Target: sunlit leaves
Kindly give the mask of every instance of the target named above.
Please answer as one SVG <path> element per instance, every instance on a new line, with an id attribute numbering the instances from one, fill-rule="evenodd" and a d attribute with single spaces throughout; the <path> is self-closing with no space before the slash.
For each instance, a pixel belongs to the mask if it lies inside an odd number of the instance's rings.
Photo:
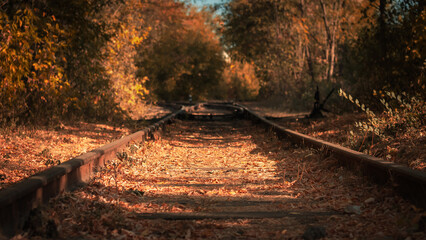
<path id="1" fill-rule="evenodd" d="M 255 67 L 251 64 L 247 62 L 232 61 L 229 67 L 225 69 L 224 74 L 224 84 L 227 85 L 223 87 L 223 91 L 227 91 L 227 99 L 246 100 L 255 99 L 258 95 L 260 87 L 260 81 L 257 77 L 255 73 Z"/>
<path id="2" fill-rule="evenodd" d="M 380 98 L 379 101 L 384 107 L 383 113 L 377 115 L 368 108 L 366 108 L 364 104 L 360 104 L 358 99 L 354 99 L 350 94 L 346 94 L 341 88 L 339 91 L 339 95 L 355 104 L 359 108 L 366 113 L 368 120 L 363 122 L 356 122 L 356 126 L 362 134 L 370 133 L 377 136 L 383 140 L 389 137 L 395 137 L 408 129 L 416 129 L 425 124 L 422 116 L 426 109 L 425 101 L 421 101 L 416 97 L 408 98 L 405 92 L 402 96 L 396 94 L 393 92 L 385 91 L 385 93 L 388 97 L 388 99 Z M 378 95 L 376 90 L 372 95 Z"/>
<path id="3" fill-rule="evenodd" d="M 11 17 L 4 12 L 0 10 L 0 57 L 2 60 L 0 63 L 0 81 L 1 95 L 0 102 L 3 111 L 0 114 L 0 118 L 11 117 L 24 117 L 19 115 L 26 111 L 30 111 L 31 114 L 36 114 L 42 109 L 41 105 L 53 107 L 60 99 L 62 94 L 68 86 L 64 78 L 63 72 L 63 68 L 57 64 L 57 55 L 66 45 L 65 41 L 59 38 L 63 34 L 63 30 L 56 24 L 54 16 L 48 16 L 40 17 L 40 12 L 27 8 L 18 11 Z"/>
<path id="4" fill-rule="evenodd" d="M 131 0 L 127 0 L 110 7 L 106 9 L 103 16 L 108 24 L 117 26 L 114 36 L 110 40 L 106 48 L 107 57 L 103 63 L 111 80 L 114 91 L 114 101 L 119 104 L 120 108 L 130 113 L 139 111 L 144 106 L 142 101 L 150 93 L 146 87 L 148 79 L 143 77 L 136 77 L 137 69 L 134 60 L 137 53 L 137 48 L 140 47 L 148 36 L 152 28 L 147 26 L 144 20 L 144 11 L 147 6 L 139 1 Z"/>

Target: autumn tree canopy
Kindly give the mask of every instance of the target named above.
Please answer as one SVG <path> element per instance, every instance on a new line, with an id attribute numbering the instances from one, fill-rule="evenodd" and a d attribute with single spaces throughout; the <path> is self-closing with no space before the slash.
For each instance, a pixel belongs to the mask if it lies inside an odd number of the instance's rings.
<path id="1" fill-rule="evenodd" d="M 108 114 L 109 110 L 114 111 L 114 107 L 103 110 L 100 106 L 113 105 L 111 101 L 110 83 L 106 75 L 102 62 L 105 56 L 104 48 L 112 35 L 108 33 L 109 26 L 99 18 L 100 11 L 114 1 L 93 2 L 89 1 L 33 1 L 19 0 L 17 1 L 3 1 L 0 5 L 0 34 L 1 44 L 0 49 L 2 61 L 0 69 L 1 100 L 1 117 L 8 119 L 24 119 L 45 118 L 54 115 L 58 116 L 68 114 L 72 112 L 87 115 L 93 117 Z"/>
<path id="2" fill-rule="evenodd" d="M 311 103 L 314 90 L 317 84 L 324 90 L 334 87 L 346 87 L 361 97 L 371 96 L 373 89 L 383 89 L 412 92 L 413 88 L 425 90 L 424 75 L 424 39 L 418 37 L 424 34 L 424 19 L 425 10 L 422 1 L 409 0 L 403 1 L 348 1 L 342 0 L 334 1 L 322 0 L 318 1 L 298 0 L 283 1 L 269 0 L 233 0 L 227 6 L 223 31 L 225 48 L 232 53 L 235 58 L 246 59 L 255 63 L 258 75 L 264 82 L 262 89 L 263 96 L 280 95 L 292 106 L 302 103 Z"/>
<path id="3" fill-rule="evenodd" d="M 46 120 L 56 116 L 83 116 L 91 118 L 108 118 L 115 115 L 137 110 L 147 97 L 158 100 L 176 100 L 185 98 L 190 92 L 197 100 L 220 96 L 220 91 L 212 91 L 222 79 L 222 72 L 225 65 L 222 48 L 215 30 L 217 21 L 208 10 L 197 10 L 182 2 L 170 0 L 154 1 L 125 0 L 95 1 L 88 0 L 52 1 L 37 1 L 20 0 L 16 1 L 0 1 L 0 53 L 2 60 L 0 64 L 0 118 L 5 120 L 24 121 L 34 119 Z"/>
<path id="4" fill-rule="evenodd" d="M 425 54 L 425 7 L 422 0 L 362 0 L 358 1 L 332 0 L 235 0 L 224 2 L 223 17 L 208 8 L 196 8 L 188 2 L 173 0 L 114 0 L 102 1 L 82 0 L 56 1 L 2 0 L 0 6 L 0 119 L 11 121 L 77 116 L 106 119 L 136 111 L 146 100 L 161 101 L 187 100 L 190 93 L 194 100 L 221 99 L 235 100 L 260 99 L 278 96 L 290 107 L 307 109 L 311 106 L 314 90 L 318 84 L 322 92 L 341 87 L 362 99 L 370 100 L 373 90 L 394 90 L 425 98 L 424 64 Z"/>
<path id="5" fill-rule="evenodd" d="M 204 11 L 199 12 L 194 8 L 187 8 L 184 4 L 169 1 L 170 5 L 156 6 L 152 6 L 157 14 L 146 21 L 154 23 L 154 27 L 144 44 L 139 47 L 137 60 L 139 69 L 138 73 L 140 77 L 145 76 L 150 80 L 146 83 L 150 90 L 154 93 L 156 98 L 166 100 L 187 100 L 190 93 L 195 101 L 197 100 L 221 97 L 221 94 L 217 87 L 222 79 L 222 73 L 225 66 L 224 54 L 217 35 L 214 31 L 217 26 L 217 21 L 210 12 Z"/>

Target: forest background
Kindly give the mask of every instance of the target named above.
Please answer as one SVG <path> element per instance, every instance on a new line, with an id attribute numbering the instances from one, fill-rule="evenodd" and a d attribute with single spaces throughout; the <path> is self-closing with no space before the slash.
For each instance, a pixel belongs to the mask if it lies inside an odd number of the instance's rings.
<path id="1" fill-rule="evenodd" d="M 139 110 L 148 102 L 187 100 L 190 94 L 194 101 L 218 99 L 227 100 L 267 100 L 271 104 L 282 105 L 289 110 L 306 110 L 312 107 L 314 93 L 317 85 L 322 93 L 341 88 L 362 102 L 367 103 L 375 110 L 385 109 L 386 105 L 377 101 L 387 93 L 394 92 L 409 99 L 414 98 L 423 103 L 426 96 L 425 69 L 425 33 L 426 11 L 423 1 L 415 0 L 285 0 L 241 0 L 225 1 L 208 8 L 201 8 L 191 5 L 194 1 L 185 2 L 170 0 L 110 0 L 106 1 L 84 0 L 56 1 L 0 0 L 0 118 L 3 124 L 49 121 L 83 116 L 88 119 L 102 119 L 121 118 Z M 336 109 L 348 109 L 352 105 L 345 105 L 336 94 L 329 102 Z M 219 8 L 222 15 L 214 13 Z"/>

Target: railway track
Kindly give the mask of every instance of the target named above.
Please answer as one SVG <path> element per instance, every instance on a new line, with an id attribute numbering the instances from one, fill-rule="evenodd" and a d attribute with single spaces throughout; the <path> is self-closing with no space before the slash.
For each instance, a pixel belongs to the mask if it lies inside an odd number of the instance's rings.
<path id="1" fill-rule="evenodd" d="M 347 150 L 282 128 L 258 116 L 242 106 L 214 104 L 206 104 L 184 110 L 180 110 L 142 131 L 50 169 L 0 192 L 1 227 L 3 235 L 12 236 L 24 228 L 27 235 L 57 238 L 173 239 L 177 238 L 198 239 L 266 239 L 299 238 L 314 239 L 322 237 L 335 238 L 425 238 L 425 215 L 419 208 L 424 206 L 425 181 L 424 174 Z M 373 184 L 361 175 L 360 171 L 371 174 L 382 183 L 391 175 L 394 186 Z M 348 159 L 350 166 L 357 166 L 358 172 L 353 172 L 340 166 Z M 401 195 L 412 201 L 404 200 Z"/>

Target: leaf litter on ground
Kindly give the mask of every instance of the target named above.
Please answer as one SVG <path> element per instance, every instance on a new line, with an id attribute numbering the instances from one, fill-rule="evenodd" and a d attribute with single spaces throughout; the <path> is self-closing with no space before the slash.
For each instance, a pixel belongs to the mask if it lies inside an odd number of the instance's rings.
<path id="1" fill-rule="evenodd" d="M 361 176 L 339 166 L 336 160 L 312 149 L 298 148 L 283 140 L 279 140 L 271 133 L 246 121 L 230 122 L 187 122 L 178 120 L 164 131 L 162 138 L 130 146 L 127 151 L 129 156 L 126 160 L 115 159 L 98 173 L 92 181 L 81 189 L 66 193 L 51 200 L 49 205 L 42 209 L 42 221 L 45 226 L 49 220 L 55 222 L 60 238 L 109 239 L 266 239 L 301 238 L 314 230 L 325 230 L 326 237 L 334 239 L 351 238 L 385 238 L 420 239 L 426 237 L 424 230 L 425 212 L 396 195 L 392 188 L 373 184 Z M 262 212 L 264 217 L 199 218 L 179 220 L 149 219 L 143 216 L 162 213 L 171 216 L 198 216 L 203 213 L 214 217 L 220 213 L 253 215 Z M 29 228 L 24 234 L 18 235 L 14 239 L 36 238 L 48 233 L 36 233 Z M 265 213 L 285 213 L 279 217 L 265 217 Z"/>
<path id="2" fill-rule="evenodd" d="M 140 129 L 150 123 L 144 120 L 157 119 L 170 113 L 170 110 L 154 105 L 147 105 L 142 107 L 140 112 L 131 114 L 132 120 L 109 122 L 94 122 L 78 121 L 60 122 L 47 126 L 18 126 L 14 128 L 4 126 L 0 127 L 0 190 L 42 171 L 52 166 L 66 161 L 120 138 Z"/>

